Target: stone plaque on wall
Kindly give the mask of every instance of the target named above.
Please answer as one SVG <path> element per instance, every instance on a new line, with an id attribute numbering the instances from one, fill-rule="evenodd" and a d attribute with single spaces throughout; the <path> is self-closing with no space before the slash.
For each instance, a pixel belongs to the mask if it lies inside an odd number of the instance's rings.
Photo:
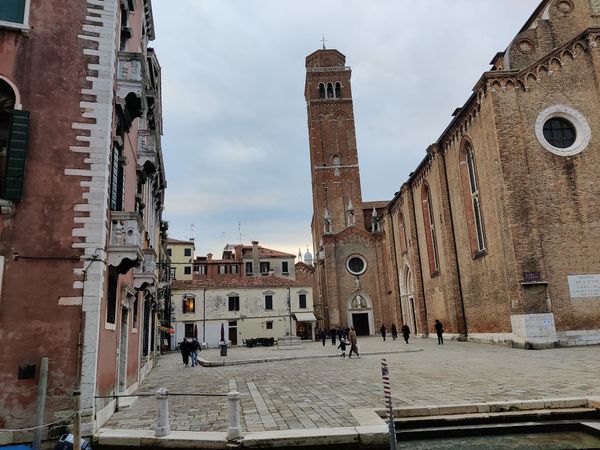
<path id="1" fill-rule="evenodd" d="M 590 0 L 591 7 L 593 12 L 596 13 L 600 13 L 600 0 Z"/>
<path id="2" fill-rule="evenodd" d="M 587 274 L 583 275 L 574 275 L 568 276 L 568 281 L 571 299 L 579 299 L 593 297 L 600 297 L 600 274 Z"/>

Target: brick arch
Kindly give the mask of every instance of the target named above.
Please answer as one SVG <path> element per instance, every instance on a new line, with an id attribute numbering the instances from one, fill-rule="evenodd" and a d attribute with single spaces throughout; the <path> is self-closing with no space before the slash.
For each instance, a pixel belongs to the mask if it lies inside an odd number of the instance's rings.
<path id="1" fill-rule="evenodd" d="M 0 80 L 1 80 L 7 83 L 14 93 L 15 99 L 14 109 L 18 110 L 22 109 L 21 99 L 19 91 L 15 83 L 14 83 L 8 78 L 2 75 L 0 75 Z"/>

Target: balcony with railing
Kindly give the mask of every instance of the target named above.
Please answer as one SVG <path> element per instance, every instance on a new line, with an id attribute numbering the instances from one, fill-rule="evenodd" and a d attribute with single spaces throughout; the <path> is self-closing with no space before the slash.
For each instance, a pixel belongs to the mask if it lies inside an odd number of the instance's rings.
<path id="1" fill-rule="evenodd" d="M 142 262 L 144 259 L 144 255 L 142 251 L 142 239 L 144 228 L 141 216 L 137 212 L 111 211 L 111 220 L 108 253 L 108 264 L 116 268 L 119 273 L 125 273 Z"/>
<path id="2" fill-rule="evenodd" d="M 138 158 L 137 164 L 142 167 L 146 167 L 146 164 L 151 164 L 154 171 L 157 167 L 158 148 L 155 131 L 150 130 L 140 130 L 138 133 Z"/>
<path id="3" fill-rule="evenodd" d="M 143 259 L 140 265 L 134 269 L 134 287 L 137 289 L 143 289 L 152 286 L 156 286 L 158 281 L 157 260 L 157 256 L 156 251 L 152 248 L 145 248 L 143 251 Z"/>

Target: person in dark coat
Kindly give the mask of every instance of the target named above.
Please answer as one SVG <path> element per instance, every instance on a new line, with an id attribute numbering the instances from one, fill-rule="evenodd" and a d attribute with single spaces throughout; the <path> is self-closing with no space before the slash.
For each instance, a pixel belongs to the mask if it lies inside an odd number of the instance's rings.
<path id="1" fill-rule="evenodd" d="M 382 324 L 380 330 L 380 332 L 382 336 L 384 343 L 386 339 L 386 335 L 387 331 L 386 328 L 384 324 Z"/>
<path id="2" fill-rule="evenodd" d="M 444 331 L 442 323 L 438 320 L 436 318 L 434 328 L 435 328 L 438 339 L 438 345 L 443 345 L 443 333 Z"/>
<path id="3" fill-rule="evenodd" d="M 190 345 L 191 349 L 191 357 L 192 367 L 193 367 L 199 364 L 197 360 L 198 353 L 201 349 L 201 346 L 198 340 L 199 339 L 194 338 L 193 339 Z"/>
<path id="4" fill-rule="evenodd" d="M 182 342 L 179 345 L 179 347 L 181 352 L 183 363 L 186 367 L 189 365 L 189 359 L 191 351 L 191 346 L 187 339 L 188 338 L 184 338 Z"/>
<path id="5" fill-rule="evenodd" d="M 391 331 L 393 339 L 394 340 L 396 340 L 398 335 L 398 331 L 396 326 L 394 322 L 391 326 Z"/>
<path id="6" fill-rule="evenodd" d="M 320 330 L 320 334 L 319 336 L 322 341 L 322 345 L 325 346 L 326 337 L 326 333 L 324 329 L 322 329 Z"/>
<path id="7" fill-rule="evenodd" d="M 330 334 L 332 345 L 335 346 L 336 344 L 337 330 L 335 327 L 330 330 Z"/>
<path id="8" fill-rule="evenodd" d="M 401 329 L 401 331 L 403 335 L 404 341 L 405 339 L 406 344 L 408 344 L 408 342 L 410 334 L 410 328 L 407 326 L 409 325 L 404 324 Z"/>
<path id="9" fill-rule="evenodd" d="M 351 347 L 349 352 L 348 357 L 351 358 L 353 352 L 356 353 L 357 357 L 360 358 L 359 351 L 358 353 L 357 339 L 357 335 L 354 329 L 354 327 L 351 327 L 349 332 L 348 334 Z"/>
<path id="10" fill-rule="evenodd" d="M 345 359 L 346 357 L 346 346 L 348 343 L 345 338 L 340 338 L 340 343 L 338 347 L 336 347 L 342 351 L 342 353 L 340 356 L 340 357 Z"/>

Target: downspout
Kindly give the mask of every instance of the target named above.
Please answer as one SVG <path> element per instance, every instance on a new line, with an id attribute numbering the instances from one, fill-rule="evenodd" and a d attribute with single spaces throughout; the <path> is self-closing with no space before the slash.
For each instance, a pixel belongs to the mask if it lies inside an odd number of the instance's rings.
<path id="1" fill-rule="evenodd" d="M 203 290 L 203 341 L 201 341 L 205 344 L 206 344 L 206 340 L 205 336 L 206 332 L 206 289 L 205 287 Z"/>
<path id="2" fill-rule="evenodd" d="M 461 310 L 463 318 L 464 330 L 463 340 L 468 340 L 468 332 L 466 315 L 461 278 L 459 261 L 458 256 L 456 240 L 456 234 L 454 226 L 453 217 L 447 171 L 445 155 L 443 148 L 440 147 L 439 149 L 443 162 L 446 192 L 448 202 L 449 216 L 450 223 L 453 235 L 453 243 L 458 282 L 460 298 Z"/>

